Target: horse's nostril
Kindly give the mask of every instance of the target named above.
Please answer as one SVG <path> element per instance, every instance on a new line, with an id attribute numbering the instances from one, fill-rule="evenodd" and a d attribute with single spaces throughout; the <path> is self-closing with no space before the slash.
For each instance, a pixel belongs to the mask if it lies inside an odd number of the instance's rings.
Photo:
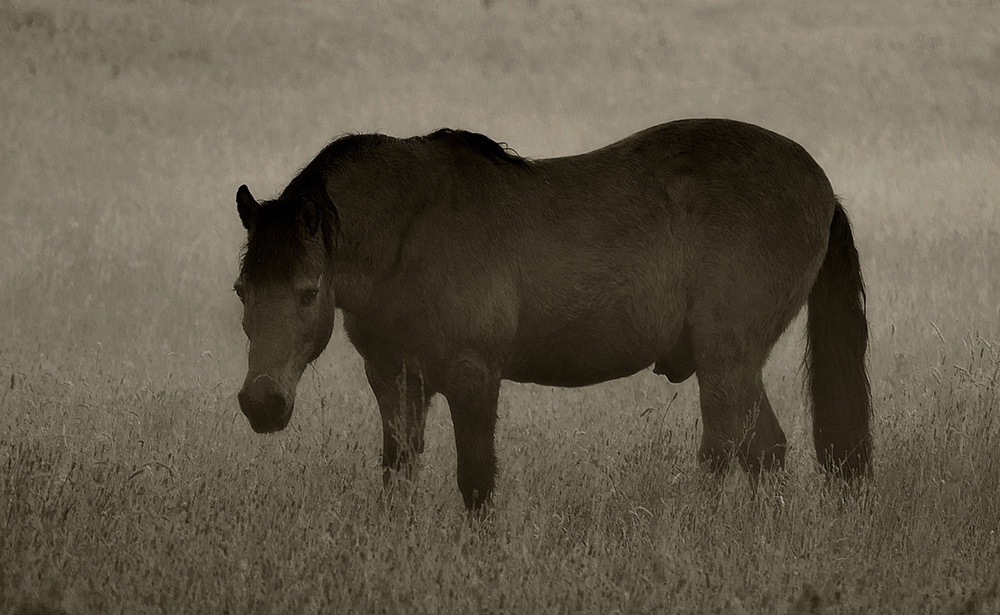
<path id="1" fill-rule="evenodd" d="M 238 395 L 239 404 L 243 413 L 249 421 L 253 430 L 258 433 L 267 433 L 282 430 L 288 422 L 287 402 L 282 394 L 273 391 L 252 393 L 242 390 Z"/>
<path id="2" fill-rule="evenodd" d="M 277 416 L 283 416 L 285 411 L 286 402 L 283 396 L 277 393 L 270 393 L 265 396 L 263 403 L 266 413 Z"/>

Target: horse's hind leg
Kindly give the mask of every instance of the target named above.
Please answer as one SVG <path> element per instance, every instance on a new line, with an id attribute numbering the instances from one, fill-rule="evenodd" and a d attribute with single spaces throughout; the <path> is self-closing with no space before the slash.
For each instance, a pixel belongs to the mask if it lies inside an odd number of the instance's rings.
<path id="1" fill-rule="evenodd" d="M 385 364 L 379 364 L 370 360 L 365 360 L 365 369 L 368 380 L 377 400 L 382 420 L 383 436 L 383 452 L 382 459 L 384 484 L 388 487 L 395 474 L 400 473 L 407 479 L 412 479 L 419 454 L 423 452 L 427 411 L 434 392 L 428 389 L 420 372 L 400 366 L 394 369 Z"/>
<path id="2" fill-rule="evenodd" d="M 715 260 L 707 260 L 701 290 L 688 314 L 700 393 L 704 431 L 700 457 L 717 471 L 733 456 L 750 472 L 752 481 L 763 470 L 783 469 L 787 441 L 770 404 L 762 379 L 762 370 L 771 350 L 803 304 L 811 282 L 807 258 L 777 259 L 766 253 L 762 256 L 751 250 L 731 246 L 715 251 Z"/>
<path id="3" fill-rule="evenodd" d="M 741 362 L 737 356 L 730 356 L 728 360 L 698 360 L 698 378 L 704 431 L 700 451 L 700 459 L 714 472 L 719 473 L 725 470 L 730 460 L 735 457 L 750 474 L 754 481 L 762 471 L 783 469 L 786 447 L 786 437 L 773 411 L 764 388 L 761 373 L 762 361 Z"/>

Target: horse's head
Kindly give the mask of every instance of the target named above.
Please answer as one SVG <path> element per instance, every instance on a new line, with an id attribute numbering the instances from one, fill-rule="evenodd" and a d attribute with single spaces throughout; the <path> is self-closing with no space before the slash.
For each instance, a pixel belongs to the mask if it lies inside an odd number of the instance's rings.
<path id="1" fill-rule="evenodd" d="M 240 406 L 255 432 L 266 433 L 282 430 L 291 418 L 298 381 L 306 366 L 320 355 L 330 339 L 334 324 L 335 304 L 329 266 L 328 246 L 330 226 L 323 218 L 328 214 L 307 198 L 282 198 L 272 202 L 258 203 L 244 185 L 237 192 L 238 213 L 249 236 L 234 289 L 243 304 L 243 328 L 248 340 L 248 372 L 238 396 Z"/>

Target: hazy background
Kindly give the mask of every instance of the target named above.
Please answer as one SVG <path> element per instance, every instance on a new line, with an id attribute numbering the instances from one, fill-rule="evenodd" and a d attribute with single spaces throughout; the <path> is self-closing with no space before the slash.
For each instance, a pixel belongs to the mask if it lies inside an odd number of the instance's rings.
<path id="1" fill-rule="evenodd" d="M 952 338 L 997 325 L 997 291 L 988 266 L 999 263 L 996 173 L 1000 159 L 1000 23 L 997 6 L 987 2 L 572 2 L 550 1 L 360 2 L 16 2 L 0 1 L 3 88 L 0 94 L 0 323 L 6 352 L 31 346 L 37 357 L 72 358 L 99 344 L 154 368 L 173 352 L 191 364 L 206 350 L 230 367 L 243 347 L 230 288 L 243 235 L 234 208 L 235 188 L 246 182 L 259 197 L 274 195 L 327 141 L 347 131 L 378 131 L 405 137 L 448 125 L 480 131 L 533 158 L 584 152 L 656 123 L 689 116 L 732 117 L 760 124 L 801 142 L 825 168 L 854 220 L 869 285 L 877 343 L 887 327 L 934 344 L 931 320 Z M 24 370 L 21 359 L 3 355 L 9 369 Z"/>
<path id="2" fill-rule="evenodd" d="M 331 139 L 345 132 L 421 135 L 443 126 L 475 130 L 507 143 L 525 157 L 566 155 L 594 149 L 656 123 L 692 116 L 727 116 L 765 126 L 800 142 L 825 168 L 851 219 L 867 282 L 878 472 L 886 495 L 877 518 L 798 517 L 774 522 L 777 537 L 888 540 L 902 526 L 917 538 L 864 552 L 852 590 L 863 596 L 866 575 L 885 575 L 880 587 L 959 589 L 974 587 L 997 555 L 997 374 L 1000 373 L 1000 7 L 995 1 L 597 0 L 297 1 L 268 3 L 262 0 L 0 0 L 0 460 L 6 462 L 6 543 L 0 540 L 0 607 L 5 597 L 54 595 L 69 612 L 79 589 L 174 565 L 166 590 L 129 577 L 168 604 L 248 611 L 229 581 L 230 552 L 181 553 L 178 544 L 210 545 L 222 519 L 279 518 L 259 490 L 300 503 L 308 519 L 358 519 L 368 551 L 328 526 L 325 536 L 369 576 L 354 579 L 356 587 L 371 587 L 381 570 L 354 562 L 356 554 L 412 541 L 445 564 L 453 560 L 434 530 L 442 510 L 459 513 L 449 416 L 438 403 L 430 418 L 421 509 L 414 516 L 427 533 L 394 534 L 373 522 L 381 438 L 372 394 L 366 390 L 359 360 L 342 336 L 336 336 L 314 370 L 306 370 L 290 430 L 274 438 L 254 437 L 234 398 L 246 365 L 239 304 L 231 290 L 244 233 L 235 211 L 235 189 L 245 182 L 259 199 L 274 195 Z M 499 497 L 508 531 L 524 541 L 525 562 L 547 561 L 532 551 L 572 536 L 593 538 L 591 521 L 574 526 L 568 509 L 590 520 L 596 501 L 612 535 L 652 540 L 653 551 L 625 549 L 589 556 L 567 546 L 559 558 L 581 557 L 581 587 L 600 588 L 584 570 L 651 566 L 669 578 L 704 572 L 698 559 L 716 534 L 685 535 L 684 523 L 665 534 L 660 516 L 697 524 L 715 518 L 671 491 L 696 472 L 697 386 L 693 379 L 678 388 L 649 373 L 581 391 L 504 385 L 498 448 L 502 469 Z M 800 323 L 779 343 L 766 374 L 772 398 L 794 448 L 790 463 L 808 497 L 819 498 L 799 374 L 802 351 Z M 725 591 L 705 591 L 723 601 L 734 595 L 769 612 L 757 589 L 764 583 L 780 602 L 800 594 L 804 583 L 840 584 L 826 567 L 840 561 L 834 549 L 786 566 L 787 556 L 719 557 L 741 574 L 766 575 Z M 238 521 L 217 545 L 240 545 L 247 569 L 259 572 L 265 561 L 291 562 L 273 587 L 289 587 L 299 560 L 283 551 L 253 554 L 252 544 L 270 544 Z M 163 538 L 197 488 L 220 494 L 200 512 L 208 539 Z M 483 569 L 522 570 L 545 585 L 549 574 L 517 559 L 482 554 Z M 728 520 L 736 544 L 748 535 L 738 529 L 769 527 L 756 513 Z M 554 537 L 549 543 L 526 531 L 525 518 L 548 518 Z M 88 568 L 85 561 L 103 548 L 122 568 Z M 515 572 L 501 586 L 512 596 L 531 594 Z M 605 611 L 620 605 L 613 592 L 583 604 Z M 658 560 L 662 552 L 691 553 L 692 561 Z M 112 592 L 112 604 L 132 604 L 129 591 Z"/>

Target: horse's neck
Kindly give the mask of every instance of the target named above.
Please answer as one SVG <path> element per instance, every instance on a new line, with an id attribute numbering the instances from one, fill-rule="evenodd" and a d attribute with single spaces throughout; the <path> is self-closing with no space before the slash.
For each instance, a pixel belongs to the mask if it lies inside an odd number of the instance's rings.
<path id="1" fill-rule="evenodd" d="M 366 311 L 371 299 L 375 278 L 362 272 L 341 265 L 334 270 L 331 281 L 335 292 L 335 307 L 356 314 L 362 314 Z"/>
<path id="2" fill-rule="evenodd" d="M 354 202 L 350 210 L 341 212 L 341 228 L 334 259 L 333 268 L 337 307 L 355 313 L 362 313 L 371 296 L 376 283 L 387 275 L 397 261 L 404 234 L 415 216 L 419 215 L 419 206 L 423 198 L 421 181 L 409 184 L 396 183 L 392 186 L 384 186 L 369 201 L 361 200 Z"/>

